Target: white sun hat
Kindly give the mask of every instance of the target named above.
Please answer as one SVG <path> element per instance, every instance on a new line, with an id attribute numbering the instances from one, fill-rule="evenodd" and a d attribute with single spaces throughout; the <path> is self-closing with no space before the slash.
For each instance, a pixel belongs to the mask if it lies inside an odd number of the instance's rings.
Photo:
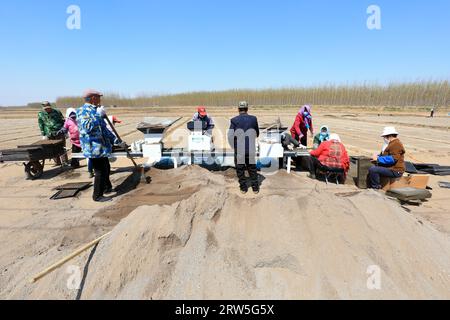
<path id="1" fill-rule="evenodd" d="M 382 137 L 384 137 L 392 135 L 399 135 L 399 134 L 395 128 L 396 127 L 385 127 L 383 132 L 381 136 Z"/>
<path id="2" fill-rule="evenodd" d="M 70 114 L 75 113 L 76 113 L 76 110 L 73 108 L 68 108 L 66 111 L 66 118 L 69 118 Z"/>
<path id="3" fill-rule="evenodd" d="M 335 140 L 339 142 L 341 142 L 340 136 L 338 134 L 334 133 L 333 133 L 331 134 L 330 135 L 330 140 Z"/>

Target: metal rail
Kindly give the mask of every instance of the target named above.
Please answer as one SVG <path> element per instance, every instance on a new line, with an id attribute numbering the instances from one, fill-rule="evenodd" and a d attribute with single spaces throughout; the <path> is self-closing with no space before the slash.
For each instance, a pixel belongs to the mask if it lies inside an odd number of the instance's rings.
<path id="1" fill-rule="evenodd" d="M 184 149 L 172 149 L 168 150 L 162 150 L 162 159 L 170 159 L 174 162 L 174 167 L 177 168 L 178 166 L 178 160 L 181 158 L 189 158 L 189 165 L 195 164 L 195 158 L 201 157 L 206 158 L 234 158 L 235 154 L 233 150 L 220 150 L 208 151 L 190 152 Z M 305 157 L 311 156 L 308 150 L 297 150 L 293 151 L 284 151 L 284 158 L 286 158 L 287 172 L 290 173 L 291 171 L 291 166 L 292 158 Z M 117 152 L 111 154 L 110 158 L 124 158 L 128 157 L 139 158 L 144 158 L 143 153 L 141 152 L 133 152 L 129 153 L 125 152 Z M 78 159 L 85 159 L 84 154 L 77 153 L 72 155 L 72 157 Z M 256 152 L 256 157 L 260 159 L 260 154 Z"/>
<path id="2" fill-rule="evenodd" d="M 230 157 L 234 157 L 235 154 L 234 151 L 225 150 L 205 151 L 196 151 L 190 152 L 183 149 L 178 150 L 167 150 L 162 152 L 162 158 L 179 157 L 203 156 L 207 157 L 208 156 L 214 157 L 217 156 Z M 309 157 L 310 155 L 308 150 L 301 150 L 297 151 L 284 151 L 284 157 L 289 157 L 293 158 L 298 157 Z M 111 154 L 110 158 L 125 158 L 129 156 L 126 152 L 116 152 Z M 144 158 L 143 153 L 141 152 L 130 152 L 129 154 L 132 158 Z M 86 158 L 83 154 L 79 153 L 73 153 L 71 158 L 80 159 L 84 159 Z M 257 152 L 255 157 L 259 158 L 260 156 L 259 152 Z"/>

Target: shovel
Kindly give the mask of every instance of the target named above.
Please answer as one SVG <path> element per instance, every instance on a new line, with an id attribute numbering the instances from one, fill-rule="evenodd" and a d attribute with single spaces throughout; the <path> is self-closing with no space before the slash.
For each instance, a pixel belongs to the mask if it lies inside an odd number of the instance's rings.
<path id="1" fill-rule="evenodd" d="M 140 172 L 140 182 L 143 183 L 150 184 L 151 180 L 151 178 L 146 176 L 145 173 L 145 168 L 142 166 L 138 166 L 136 162 L 132 156 L 131 155 L 128 149 L 128 145 L 126 145 L 126 150 L 127 156 L 132 162 L 135 168 L 135 172 Z M 113 131 L 116 137 L 121 141 L 123 141 L 116 130 L 114 126 L 110 120 L 107 115 L 105 115 L 105 119 Z"/>

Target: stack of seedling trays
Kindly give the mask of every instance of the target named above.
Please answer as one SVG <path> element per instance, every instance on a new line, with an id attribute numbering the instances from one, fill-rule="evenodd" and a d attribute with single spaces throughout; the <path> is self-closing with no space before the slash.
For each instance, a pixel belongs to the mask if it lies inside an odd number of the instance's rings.
<path id="1" fill-rule="evenodd" d="M 58 200 L 76 197 L 78 194 L 80 192 L 87 189 L 91 186 L 91 182 L 82 182 L 80 183 L 69 183 L 56 188 L 54 189 L 58 191 L 49 199 L 54 200 Z"/>

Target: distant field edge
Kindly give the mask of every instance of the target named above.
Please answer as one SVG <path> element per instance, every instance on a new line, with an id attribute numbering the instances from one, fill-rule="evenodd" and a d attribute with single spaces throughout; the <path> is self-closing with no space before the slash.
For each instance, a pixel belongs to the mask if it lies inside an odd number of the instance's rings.
<path id="1" fill-rule="evenodd" d="M 376 106 L 354 105 L 312 105 L 315 111 L 357 111 L 359 110 L 375 112 L 430 112 L 432 107 L 433 106 Z M 111 109 L 136 111 L 149 110 L 157 112 L 161 112 L 181 109 L 185 110 L 197 108 L 200 105 L 213 109 L 221 109 L 226 110 L 236 108 L 234 105 L 219 105 L 221 106 L 204 104 L 190 105 L 185 105 L 179 106 L 175 105 L 171 106 L 157 106 L 159 105 L 149 106 L 121 105 L 112 105 L 104 104 Z M 268 111 L 275 110 L 294 110 L 299 108 L 303 105 L 260 105 L 251 105 L 251 109 L 256 110 Z M 11 107 L 0 107 L 0 112 L 15 112 L 19 113 L 36 112 L 40 110 L 40 107 L 19 106 Z M 444 106 L 436 107 L 435 110 L 437 113 L 450 112 L 450 105 L 448 106 Z M 73 104 L 69 105 L 65 104 L 56 104 L 55 106 L 61 109 L 65 109 L 69 107 L 76 107 L 81 106 L 81 102 L 80 104 Z"/>

